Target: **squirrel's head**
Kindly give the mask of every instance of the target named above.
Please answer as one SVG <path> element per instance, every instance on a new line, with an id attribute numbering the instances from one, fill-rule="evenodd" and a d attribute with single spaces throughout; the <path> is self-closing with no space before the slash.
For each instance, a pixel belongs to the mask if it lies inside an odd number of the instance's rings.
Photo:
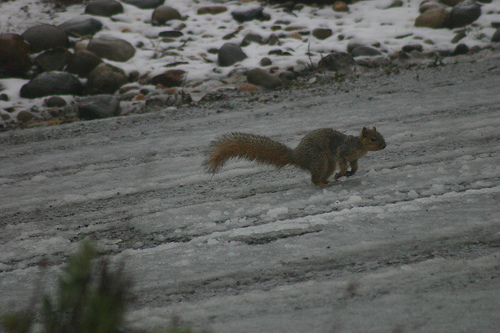
<path id="1" fill-rule="evenodd" d="M 372 127 L 372 129 L 368 129 L 365 127 L 361 130 L 360 139 L 363 144 L 367 149 L 369 151 L 375 151 L 385 149 L 386 145 L 385 141 L 382 135 L 378 132 L 377 132 L 375 127 Z"/>

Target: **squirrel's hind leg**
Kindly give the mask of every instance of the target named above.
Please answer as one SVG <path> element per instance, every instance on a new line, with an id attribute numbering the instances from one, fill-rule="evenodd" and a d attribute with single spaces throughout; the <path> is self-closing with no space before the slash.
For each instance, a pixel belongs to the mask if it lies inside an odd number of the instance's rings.
<path id="1" fill-rule="evenodd" d="M 348 168 L 348 162 L 346 159 L 342 158 L 341 158 L 338 163 L 339 165 L 339 171 L 335 176 L 335 180 L 336 180 L 341 177 L 345 175 L 346 175 Z"/>
<path id="2" fill-rule="evenodd" d="M 346 176 L 349 177 L 355 174 L 358 169 L 358 160 L 352 160 L 354 161 L 350 161 L 350 171 L 346 172 Z"/>
<path id="3" fill-rule="evenodd" d="M 332 182 L 327 180 L 334 171 L 336 166 L 335 161 L 332 157 L 325 154 L 321 154 L 319 158 L 317 158 L 313 161 L 311 163 L 309 171 L 311 172 L 311 180 L 314 185 L 319 186 L 325 186 Z"/>

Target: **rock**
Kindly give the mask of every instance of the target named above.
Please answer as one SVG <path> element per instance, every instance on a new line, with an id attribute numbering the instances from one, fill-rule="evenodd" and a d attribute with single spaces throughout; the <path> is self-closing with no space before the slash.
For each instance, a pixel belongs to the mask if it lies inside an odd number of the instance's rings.
<path id="1" fill-rule="evenodd" d="M 279 77 L 282 81 L 283 82 L 288 82 L 292 81 L 296 79 L 296 73 L 292 71 L 288 70 L 286 71 L 282 71 L 284 72 L 279 73 Z"/>
<path id="2" fill-rule="evenodd" d="M 198 15 L 209 14 L 215 15 L 221 13 L 225 12 L 228 10 L 227 7 L 223 6 L 205 6 L 207 7 L 202 7 L 198 8 L 197 13 Z"/>
<path id="3" fill-rule="evenodd" d="M 322 68 L 326 68 L 329 70 L 337 71 L 337 73 L 343 75 L 347 74 L 351 72 L 356 63 L 351 55 L 347 53 L 343 52 L 333 52 L 328 55 L 322 58 L 318 64 L 318 67 Z"/>
<path id="4" fill-rule="evenodd" d="M 438 0 L 442 3 L 449 6 L 454 6 L 459 3 L 465 0 Z"/>
<path id="5" fill-rule="evenodd" d="M 167 21 L 174 20 L 178 20 L 182 19 L 181 15 L 178 10 L 175 9 L 169 6 L 162 5 L 155 9 L 152 14 L 152 21 L 156 23 L 161 25 L 166 23 Z"/>
<path id="6" fill-rule="evenodd" d="M 491 42 L 500 42 L 500 28 L 497 28 L 497 29 L 493 35 L 491 39 Z"/>
<path id="7" fill-rule="evenodd" d="M 381 55 L 381 52 L 374 48 L 369 46 L 363 45 L 356 47 L 351 53 L 352 57 L 365 56 L 376 56 Z"/>
<path id="8" fill-rule="evenodd" d="M 440 28 L 445 27 L 449 13 L 445 8 L 437 8 L 435 9 L 431 9 L 426 11 L 420 15 L 415 19 L 415 27 L 419 27 Z"/>
<path id="9" fill-rule="evenodd" d="M 160 37 L 176 38 L 181 37 L 185 35 L 180 31 L 170 30 L 172 31 L 163 31 L 159 33 L 159 37 Z"/>
<path id="10" fill-rule="evenodd" d="M 249 45 L 253 42 L 254 43 L 261 44 L 263 43 L 263 39 L 262 36 L 259 35 L 254 33 L 248 33 L 243 39 L 240 45 L 242 47 L 248 46 Z"/>
<path id="11" fill-rule="evenodd" d="M 259 68 L 255 68 L 247 71 L 247 81 L 252 84 L 263 87 L 267 89 L 275 89 L 282 86 L 282 81 L 275 75 L 271 74 L 266 71 Z"/>
<path id="12" fill-rule="evenodd" d="M 346 3 L 342 1 L 335 1 L 333 4 L 333 10 L 337 12 L 348 12 L 349 10 L 349 9 Z"/>
<path id="13" fill-rule="evenodd" d="M 46 106 L 49 107 L 63 107 L 67 105 L 66 101 L 62 98 L 59 96 L 52 96 L 44 101 Z"/>
<path id="14" fill-rule="evenodd" d="M 407 53 L 411 53 L 413 51 L 417 51 L 421 52 L 423 50 L 423 46 L 420 44 L 407 44 L 409 45 L 404 45 L 401 50 Z"/>
<path id="15" fill-rule="evenodd" d="M 333 33 L 332 29 L 326 28 L 317 28 L 312 31 L 312 35 L 318 39 L 323 40 L 329 38 L 332 34 Z"/>
<path id="16" fill-rule="evenodd" d="M 353 51 L 355 49 L 360 46 L 369 45 L 373 47 L 380 47 L 381 45 L 379 42 L 375 41 L 365 42 L 367 41 L 354 40 L 352 40 L 348 43 L 347 48 L 347 52 L 351 54 Z"/>
<path id="17" fill-rule="evenodd" d="M 231 12 L 232 17 L 237 21 L 241 23 L 248 21 L 250 21 L 256 19 L 262 19 L 264 18 L 263 9 L 261 6 L 248 6 L 246 7 L 240 8 Z"/>
<path id="18" fill-rule="evenodd" d="M 137 7 L 143 9 L 152 9 L 164 4 L 165 0 L 124 0 L 122 1 L 126 3 Z"/>
<path id="19" fill-rule="evenodd" d="M 181 70 L 168 70 L 162 74 L 154 76 L 151 80 L 150 83 L 155 85 L 160 84 L 165 87 L 177 87 L 182 86 L 185 76 L 185 71 Z"/>
<path id="20" fill-rule="evenodd" d="M 90 16 L 86 15 L 81 15 L 83 16 L 78 16 L 71 19 L 59 25 L 59 27 L 64 29 L 69 36 L 75 37 L 79 37 L 84 36 L 93 35 L 101 30 L 103 25 L 100 21 Z"/>
<path id="21" fill-rule="evenodd" d="M 273 32 L 264 42 L 264 43 L 272 46 L 275 45 L 280 45 L 279 37 L 275 34 Z"/>
<path id="22" fill-rule="evenodd" d="M 242 91 L 248 92 L 252 92 L 259 91 L 261 88 L 253 84 L 249 83 L 243 83 L 239 85 L 238 84 L 238 89 Z"/>
<path id="23" fill-rule="evenodd" d="M 0 71 L 2 68 L 6 71 L 7 75 L 16 76 L 22 76 L 32 67 L 31 61 L 29 56 L 30 48 L 21 35 L 12 33 L 0 34 Z"/>
<path id="24" fill-rule="evenodd" d="M 124 11 L 122 4 L 117 1 L 111 0 L 96 0 L 89 2 L 85 9 L 85 13 L 87 14 L 99 16 L 110 17 L 117 14 L 123 13 Z"/>
<path id="25" fill-rule="evenodd" d="M 111 37 L 98 37 L 100 38 L 95 38 L 90 41 L 86 49 L 96 54 L 97 56 L 111 60 L 121 62 L 127 61 L 135 55 L 135 48 L 128 42 L 122 39 Z"/>
<path id="26" fill-rule="evenodd" d="M 272 63 L 271 59 L 270 59 L 266 57 L 264 58 L 262 58 L 259 63 L 263 67 L 272 65 Z"/>
<path id="27" fill-rule="evenodd" d="M 466 44 L 460 43 L 462 44 L 458 44 L 452 54 L 452 55 L 456 56 L 459 55 L 463 55 L 468 53 L 470 49 L 469 48 Z"/>
<path id="28" fill-rule="evenodd" d="M 66 67 L 66 71 L 77 75 L 83 78 L 87 78 L 91 71 L 101 63 L 102 63 L 102 59 L 92 52 L 84 50 L 80 51 L 76 51 L 71 57 L 68 62 Z"/>
<path id="29" fill-rule="evenodd" d="M 457 43 L 461 40 L 467 36 L 465 31 L 461 31 L 457 32 L 453 39 L 451 41 L 452 44 L 456 44 Z"/>
<path id="30" fill-rule="evenodd" d="M 219 49 L 218 56 L 218 62 L 219 66 L 225 67 L 230 66 L 234 64 L 247 58 L 247 56 L 242 50 L 239 46 L 233 43 L 226 43 Z"/>
<path id="31" fill-rule="evenodd" d="M 386 8 L 393 8 L 402 7 L 404 5 L 403 1 L 399 0 L 395 0 Z"/>
<path id="32" fill-rule="evenodd" d="M 34 117 L 35 116 L 31 113 L 27 111 L 23 110 L 24 111 L 20 111 L 17 115 L 17 119 L 19 122 L 26 123 L 31 121 Z"/>
<path id="33" fill-rule="evenodd" d="M 86 91 L 90 94 L 112 94 L 120 88 L 120 87 L 128 82 L 128 78 L 123 70 L 115 66 L 106 63 L 102 63 L 96 67 L 89 73 L 88 80 L 86 86 Z"/>
<path id="34" fill-rule="evenodd" d="M 64 69 L 69 60 L 72 56 L 71 52 L 63 48 L 57 48 L 50 50 L 46 51 L 39 55 L 35 59 L 35 63 L 38 67 L 44 71 L 60 71 Z"/>
<path id="35" fill-rule="evenodd" d="M 121 113 L 120 106 L 120 101 L 115 97 L 111 95 L 104 94 L 102 95 L 98 95 L 86 98 L 78 103 L 78 113 L 79 117 L 88 120 L 105 118 L 117 116 Z"/>
<path id="36" fill-rule="evenodd" d="M 419 13 L 421 14 L 429 10 L 438 9 L 445 9 L 445 6 L 442 5 L 438 3 L 431 1 L 427 1 L 422 2 L 419 8 Z"/>
<path id="37" fill-rule="evenodd" d="M 475 2 L 470 0 L 466 0 L 455 5 L 452 9 L 448 17 L 447 22 L 447 26 L 451 29 L 459 27 L 462 27 L 471 23 L 478 19 L 481 15 L 481 6 Z"/>
<path id="38" fill-rule="evenodd" d="M 53 95 L 80 95 L 83 87 L 80 81 L 73 75 L 66 72 L 52 71 L 50 72 L 43 72 L 31 80 L 21 88 L 20 96 L 24 98 L 35 98 Z"/>
<path id="39" fill-rule="evenodd" d="M 29 43 L 30 49 L 32 53 L 37 53 L 46 50 L 58 47 L 69 48 L 69 40 L 67 35 L 65 31 L 55 26 L 51 25 L 42 24 L 28 28 L 21 36 Z"/>

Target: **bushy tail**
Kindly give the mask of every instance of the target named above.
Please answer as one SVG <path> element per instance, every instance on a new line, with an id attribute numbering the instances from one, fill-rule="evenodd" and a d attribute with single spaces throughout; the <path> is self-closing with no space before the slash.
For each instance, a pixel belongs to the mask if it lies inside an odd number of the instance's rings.
<path id="1" fill-rule="evenodd" d="M 226 134 L 211 143 L 207 157 L 203 164 L 209 173 L 215 173 L 219 171 L 227 160 L 233 158 L 241 158 L 260 163 L 273 165 L 280 168 L 290 164 L 295 165 L 293 157 L 293 150 L 284 144 L 265 136 L 241 133 L 232 133 Z"/>

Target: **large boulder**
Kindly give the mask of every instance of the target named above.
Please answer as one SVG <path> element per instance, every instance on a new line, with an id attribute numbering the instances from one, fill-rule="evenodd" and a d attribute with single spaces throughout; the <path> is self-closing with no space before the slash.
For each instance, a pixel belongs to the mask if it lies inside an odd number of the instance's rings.
<path id="1" fill-rule="evenodd" d="M 333 52 L 322 58 L 318 64 L 318 67 L 323 68 L 330 70 L 335 71 L 339 74 L 343 74 L 343 75 L 347 74 L 351 72 L 354 66 L 356 66 L 356 62 L 350 54 L 343 52 Z"/>
<path id="2" fill-rule="evenodd" d="M 29 55 L 30 49 L 28 44 L 26 43 L 21 35 L 12 33 L 0 34 L 0 70 L 5 71 L 8 76 L 23 76 L 31 67 L 31 61 Z"/>
<path id="3" fill-rule="evenodd" d="M 247 58 L 247 55 L 242 51 L 241 47 L 233 43 L 226 43 L 219 49 L 218 56 L 218 60 L 219 66 L 225 67 L 230 66 L 237 62 L 241 61 Z"/>
<path id="4" fill-rule="evenodd" d="M 120 107 L 120 103 L 118 99 L 111 95 L 105 94 L 103 95 L 99 95 L 93 96 L 86 98 L 78 103 L 78 113 L 79 117 L 85 119 L 89 120 L 103 118 L 111 117 L 119 115 L 121 111 Z"/>
<path id="5" fill-rule="evenodd" d="M 102 29 L 102 23 L 98 20 L 90 16 L 86 15 L 81 15 L 83 16 L 78 16 L 71 19 L 59 25 L 59 27 L 65 30 L 68 35 L 75 37 L 93 35 Z"/>
<path id="6" fill-rule="evenodd" d="M 66 49 L 62 48 L 55 48 L 57 49 L 52 49 L 44 52 L 39 55 L 35 58 L 35 63 L 38 67 L 44 71 L 59 71 L 63 70 L 72 55 L 71 52 Z"/>
<path id="7" fill-rule="evenodd" d="M 128 82 L 128 78 L 123 70 L 115 66 L 106 63 L 102 63 L 93 69 L 89 74 L 86 86 L 86 91 L 91 94 L 112 94 L 117 91 L 120 87 Z"/>
<path id="8" fill-rule="evenodd" d="M 62 29 L 52 25 L 43 24 L 34 26 L 27 29 L 21 36 L 29 43 L 30 49 L 32 53 L 37 53 L 46 50 L 54 48 L 61 47 L 65 48 L 69 47 L 69 40 L 66 32 Z"/>
<path id="9" fill-rule="evenodd" d="M 415 27 L 442 28 L 446 26 L 447 20 L 449 14 L 445 7 L 438 7 L 437 8 L 428 10 L 424 12 L 416 18 L 415 23 Z"/>
<path id="10" fill-rule="evenodd" d="M 157 7 L 161 5 L 166 1 L 164 0 L 123 0 L 125 3 L 136 6 L 136 7 L 144 9 L 152 9 Z"/>
<path id="11" fill-rule="evenodd" d="M 168 70 L 162 74 L 154 76 L 149 83 L 154 84 L 160 84 L 165 87 L 177 87 L 182 86 L 182 84 L 185 78 L 185 71 L 181 70 Z"/>
<path id="12" fill-rule="evenodd" d="M 164 24 L 168 21 L 175 20 L 179 20 L 182 18 L 180 12 L 176 9 L 169 6 L 162 5 L 155 9 L 152 14 L 152 21 L 157 24 L 163 25 Z"/>
<path id="13" fill-rule="evenodd" d="M 118 14 L 123 13 L 124 10 L 122 5 L 120 2 L 112 0 L 96 0 L 89 2 L 85 9 L 85 13 L 87 14 L 108 17 Z"/>
<path id="14" fill-rule="evenodd" d="M 122 62 L 127 61 L 135 55 L 135 48 L 128 42 L 122 39 L 111 37 L 102 36 L 104 37 L 95 38 L 91 40 L 87 46 L 87 50 L 88 50 L 94 53 L 99 57 L 115 61 Z"/>
<path id="15" fill-rule="evenodd" d="M 252 84 L 263 87 L 267 89 L 275 89 L 281 87 L 283 83 L 280 78 L 262 69 L 258 68 L 254 68 L 247 72 L 247 81 Z"/>
<path id="16" fill-rule="evenodd" d="M 54 95 L 77 95 L 81 94 L 83 86 L 79 80 L 73 75 L 67 72 L 56 71 L 44 72 L 34 78 L 22 87 L 19 95 L 24 98 L 35 98 Z"/>
<path id="17" fill-rule="evenodd" d="M 447 22 L 447 26 L 451 29 L 464 26 L 474 22 L 481 16 L 481 6 L 474 1 L 466 0 L 455 5 L 452 9 L 448 17 Z"/>
<path id="18" fill-rule="evenodd" d="M 100 64 L 102 63 L 102 59 L 92 52 L 85 50 L 81 50 L 75 52 L 71 57 L 68 62 L 66 67 L 66 71 L 77 75 L 83 78 L 87 78 L 91 71 Z"/>

